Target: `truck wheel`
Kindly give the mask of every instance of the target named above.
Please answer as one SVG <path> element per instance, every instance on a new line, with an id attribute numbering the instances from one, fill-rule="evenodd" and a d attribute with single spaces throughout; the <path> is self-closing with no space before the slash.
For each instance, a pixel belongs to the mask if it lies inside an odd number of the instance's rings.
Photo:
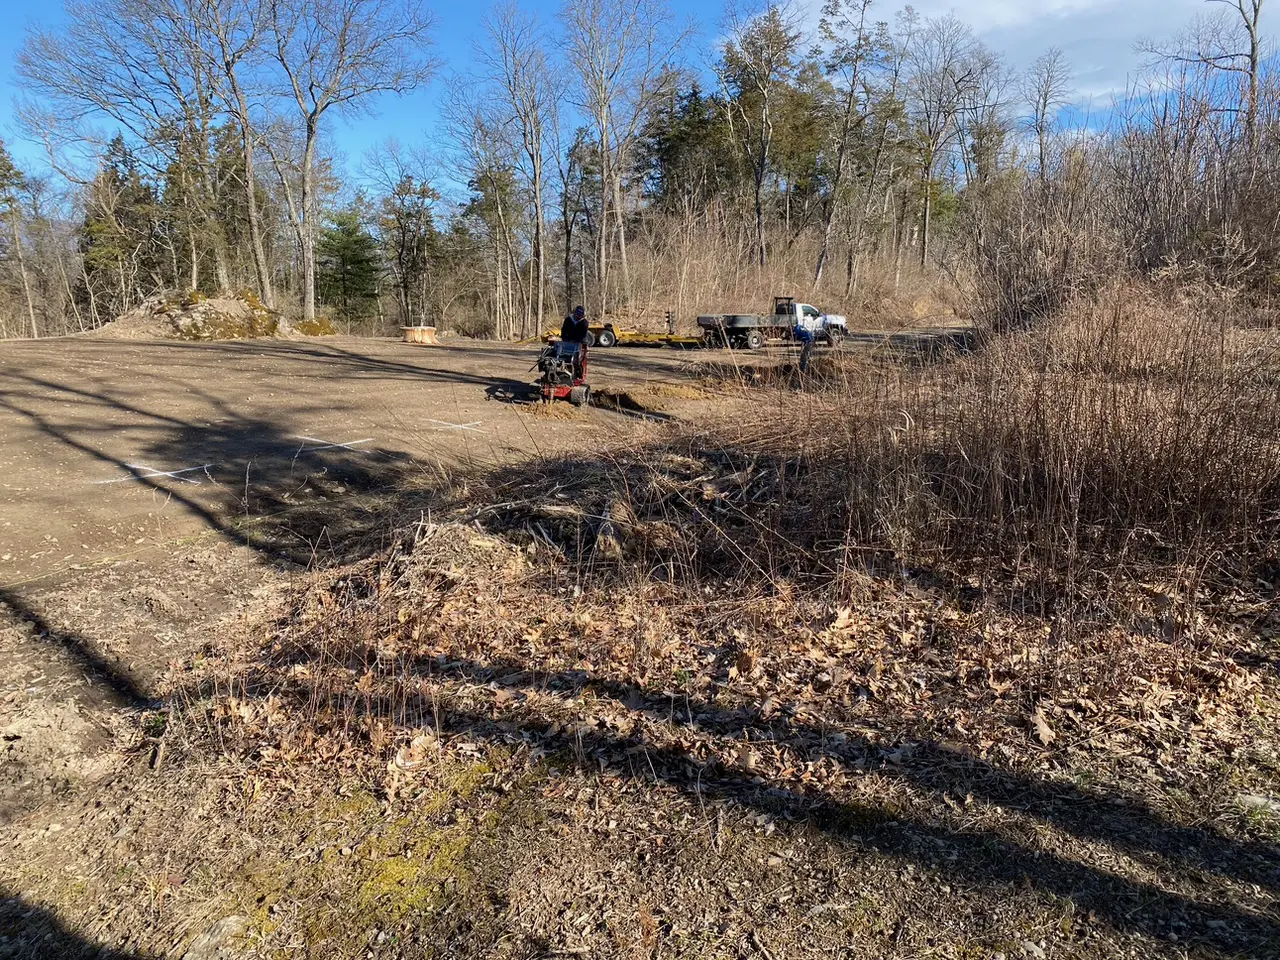
<path id="1" fill-rule="evenodd" d="M 606 328 L 599 335 L 597 339 L 598 346 L 602 348 L 607 348 L 615 346 L 617 342 L 617 338 L 614 331 Z"/>
<path id="2" fill-rule="evenodd" d="M 580 407 L 585 405 L 589 402 L 590 394 L 590 389 L 589 385 L 583 384 L 572 388 L 568 395 L 569 402 L 576 407 Z"/>
<path id="3" fill-rule="evenodd" d="M 588 329 L 583 340 L 583 344 L 588 348 L 595 346 L 596 340 L 594 333 Z"/>
<path id="4" fill-rule="evenodd" d="M 745 341 L 747 348 L 754 350 L 759 349 L 765 345 L 765 337 L 759 330 L 751 330 L 746 334 Z"/>

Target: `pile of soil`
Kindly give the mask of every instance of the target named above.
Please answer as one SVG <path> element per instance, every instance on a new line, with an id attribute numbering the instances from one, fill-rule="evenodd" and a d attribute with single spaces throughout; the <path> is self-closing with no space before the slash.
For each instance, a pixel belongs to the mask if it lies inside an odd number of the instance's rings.
<path id="1" fill-rule="evenodd" d="M 277 336 L 286 332 L 280 318 L 266 307 L 251 293 L 246 292 L 232 296 L 208 297 L 194 292 L 179 300 L 170 297 L 156 296 L 90 334 L 96 338 L 125 340 L 168 339 L 201 340 L 227 340 Z"/>

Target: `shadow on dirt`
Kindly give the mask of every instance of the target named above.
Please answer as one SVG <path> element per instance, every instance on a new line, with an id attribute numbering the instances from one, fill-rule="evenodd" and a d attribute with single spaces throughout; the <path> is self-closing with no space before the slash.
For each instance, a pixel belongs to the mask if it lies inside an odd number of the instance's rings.
<path id="1" fill-rule="evenodd" d="M 447 496 L 449 482 L 438 470 L 366 443 L 333 444 L 298 437 L 272 421 L 240 415 L 216 397 L 205 396 L 210 414 L 208 422 L 189 422 L 104 391 L 95 392 L 46 379 L 7 374 L 0 407 L 67 448 L 87 455 L 103 467 L 104 483 L 129 483 L 151 491 L 169 508 L 177 508 L 229 542 L 249 548 L 270 561 L 292 569 L 347 562 L 377 553 L 388 544 L 395 524 L 404 517 L 440 506 Z M 29 586 L 0 587 L 0 628 L 6 621 L 54 648 L 73 674 L 83 676 L 111 706 L 128 709 L 144 708 L 154 699 L 143 671 L 131 672 L 128 666 L 101 655 L 97 640 L 51 622 Z M 126 414 L 143 438 L 130 461 L 104 452 L 120 414 Z M 37 389 L 72 401 L 75 413 L 48 413 L 48 404 L 35 403 Z M 170 464 L 195 462 L 203 467 L 169 475 Z M 93 406 L 95 416 L 84 417 L 83 407 Z"/>
<path id="2" fill-rule="evenodd" d="M 537 383 L 504 379 L 492 383 L 484 389 L 485 394 L 489 399 L 504 403 L 524 406 L 540 402 L 540 394 Z"/>
<path id="3" fill-rule="evenodd" d="M 606 388 L 593 392 L 591 396 L 591 406 L 636 419 L 655 422 L 671 422 L 675 420 L 671 415 L 648 406 L 629 391 Z"/>
<path id="4" fill-rule="evenodd" d="M 53 626 L 31 602 L 11 590 L 0 588 L 0 614 L 32 632 L 36 640 L 53 645 L 70 658 L 81 673 L 92 683 L 117 707 L 136 708 L 146 705 L 150 700 L 133 679 L 97 652 L 95 645 L 78 635 Z"/>
<path id="5" fill-rule="evenodd" d="M 0 943 L 0 956 L 14 960 L 111 960 L 159 960 L 155 955 L 115 949 L 108 946 L 87 941 L 70 931 L 50 912 L 29 904 L 0 887 L 0 928 L 4 933 L 4 941 Z"/>
<path id="6" fill-rule="evenodd" d="M 204 423 L 189 422 L 111 395 L 12 373 L 10 378 L 93 406 L 107 414 L 125 414 L 139 422 L 146 437 L 132 462 L 107 454 L 96 441 L 115 430 L 114 416 L 100 416 L 94 424 L 58 422 L 38 409 L 20 389 L 0 393 L 0 408 L 20 417 L 48 437 L 113 469 L 115 476 L 104 482 L 131 482 L 152 489 L 226 538 L 277 559 L 304 565 L 355 559 L 378 547 L 365 541 L 384 521 L 418 505 L 434 502 L 442 485 L 441 477 L 403 454 L 385 451 L 357 437 L 340 444 L 296 435 L 272 421 L 238 414 L 225 401 L 194 389 L 206 402 L 212 417 Z M 182 462 L 204 465 L 172 476 L 155 466 Z"/>
<path id="7" fill-rule="evenodd" d="M 590 776 L 604 769 L 614 776 L 671 787 L 702 800 L 718 800 L 781 820 L 784 830 L 818 830 L 858 851 L 885 855 L 920 865 L 948 882 L 1034 891 L 1050 902 L 1059 899 L 1119 932 L 1200 948 L 1204 957 L 1264 956 L 1280 939 L 1280 919 L 1234 900 L 1221 881 L 1280 892 L 1280 851 L 1272 844 L 1234 840 L 1211 829 L 1174 824 L 1135 799 L 1014 773 L 927 740 L 907 750 L 869 737 L 833 736 L 824 725 L 802 718 L 798 705 L 723 707 L 716 702 L 669 691 L 603 679 L 585 670 L 552 671 L 519 659 L 472 660 L 441 657 L 397 661 L 399 675 L 430 680 L 431 696 L 364 694 L 365 713 L 410 728 L 433 728 L 443 735 L 509 749 L 514 739 Z M 956 809 L 1001 807 L 1005 810 L 1000 831 L 964 825 L 965 816 L 940 820 L 928 807 L 907 799 L 893 807 L 849 802 L 818 787 L 780 781 L 714 759 L 747 750 L 783 750 L 794 767 L 832 761 L 849 774 L 877 773 Z M 278 677 L 310 675 L 308 654 L 296 649 L 276 663 L 270 693 L 304 705 L 325 697 L 305 681 L 292 688 Z M 1118 853 L 1137 862 L 1126 877 L 1070 851 L 1036 840 L 1038 823 L 1066 833 L 1085 849 L 1103 848 L 1102 862 L 1111 864 Z M 451 701 L 450 688 L 499 690 L 492 707 L 461 706 Z M 1149 876 L 1198 877 L 1194 895 L 1183 886 L 1133 878 L 1133 872 Z M 321 644 L 331 659 L 351 637 L 351 627 Z M 719 749 L 709 755 L 682 731 L 712 739 Z M 593 721 L 592 701 L 609 701 L 612 708 Z M 344 589 L 361 591 L 349 578 Z"/>

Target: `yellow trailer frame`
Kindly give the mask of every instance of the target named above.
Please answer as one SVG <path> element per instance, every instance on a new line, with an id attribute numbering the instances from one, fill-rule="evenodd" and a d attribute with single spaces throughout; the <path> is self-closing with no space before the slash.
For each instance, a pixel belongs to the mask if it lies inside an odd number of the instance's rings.
<path id="1" fill-rule="evenodd" d="M 593 336 L 596 346 L 602 349 L 609 349 L 610 345 L 601 344 L 601 334 L 607 330 L 613 334 L 615 343 L 637 346 L 671 346 L 683 348 L 701 346 L 704 342 L 701 337 L 687 336 L 678 336 L 667 334 L 636 331 L 619 330 L 609 323 L 589 325 L 589 330 Z M 544 342 L 559 335 L 559 330 L 548 330 L 539 338 L 532 338 L 519 342 L 526 343 Z"/>

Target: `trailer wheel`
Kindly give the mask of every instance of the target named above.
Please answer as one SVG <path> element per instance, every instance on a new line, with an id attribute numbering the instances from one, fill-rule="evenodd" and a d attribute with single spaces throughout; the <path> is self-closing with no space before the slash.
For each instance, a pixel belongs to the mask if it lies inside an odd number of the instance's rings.
<path id="1" fill-rule="evenodd" d="M 746 334 L 745 339 L 746 347 L 752 350 L 760 349 L 765 343 L 765 337 L 759 330 L 751 330 Z"/>
<path id="2" fill-rule="evenodd" d="M 594 334 L 592 331 L 588 330 L 585 335 L 582 342 L 588 349 L 596 345 L 596 339 Z"/>
<path id="3" fill-rule="evenodd" d="M 602 330 L 597 339 L 598 346 L 602 348 L 607 348 L 615 346 L 617 342 L 617 336 L 613 330 L 607 328 Z"/>

